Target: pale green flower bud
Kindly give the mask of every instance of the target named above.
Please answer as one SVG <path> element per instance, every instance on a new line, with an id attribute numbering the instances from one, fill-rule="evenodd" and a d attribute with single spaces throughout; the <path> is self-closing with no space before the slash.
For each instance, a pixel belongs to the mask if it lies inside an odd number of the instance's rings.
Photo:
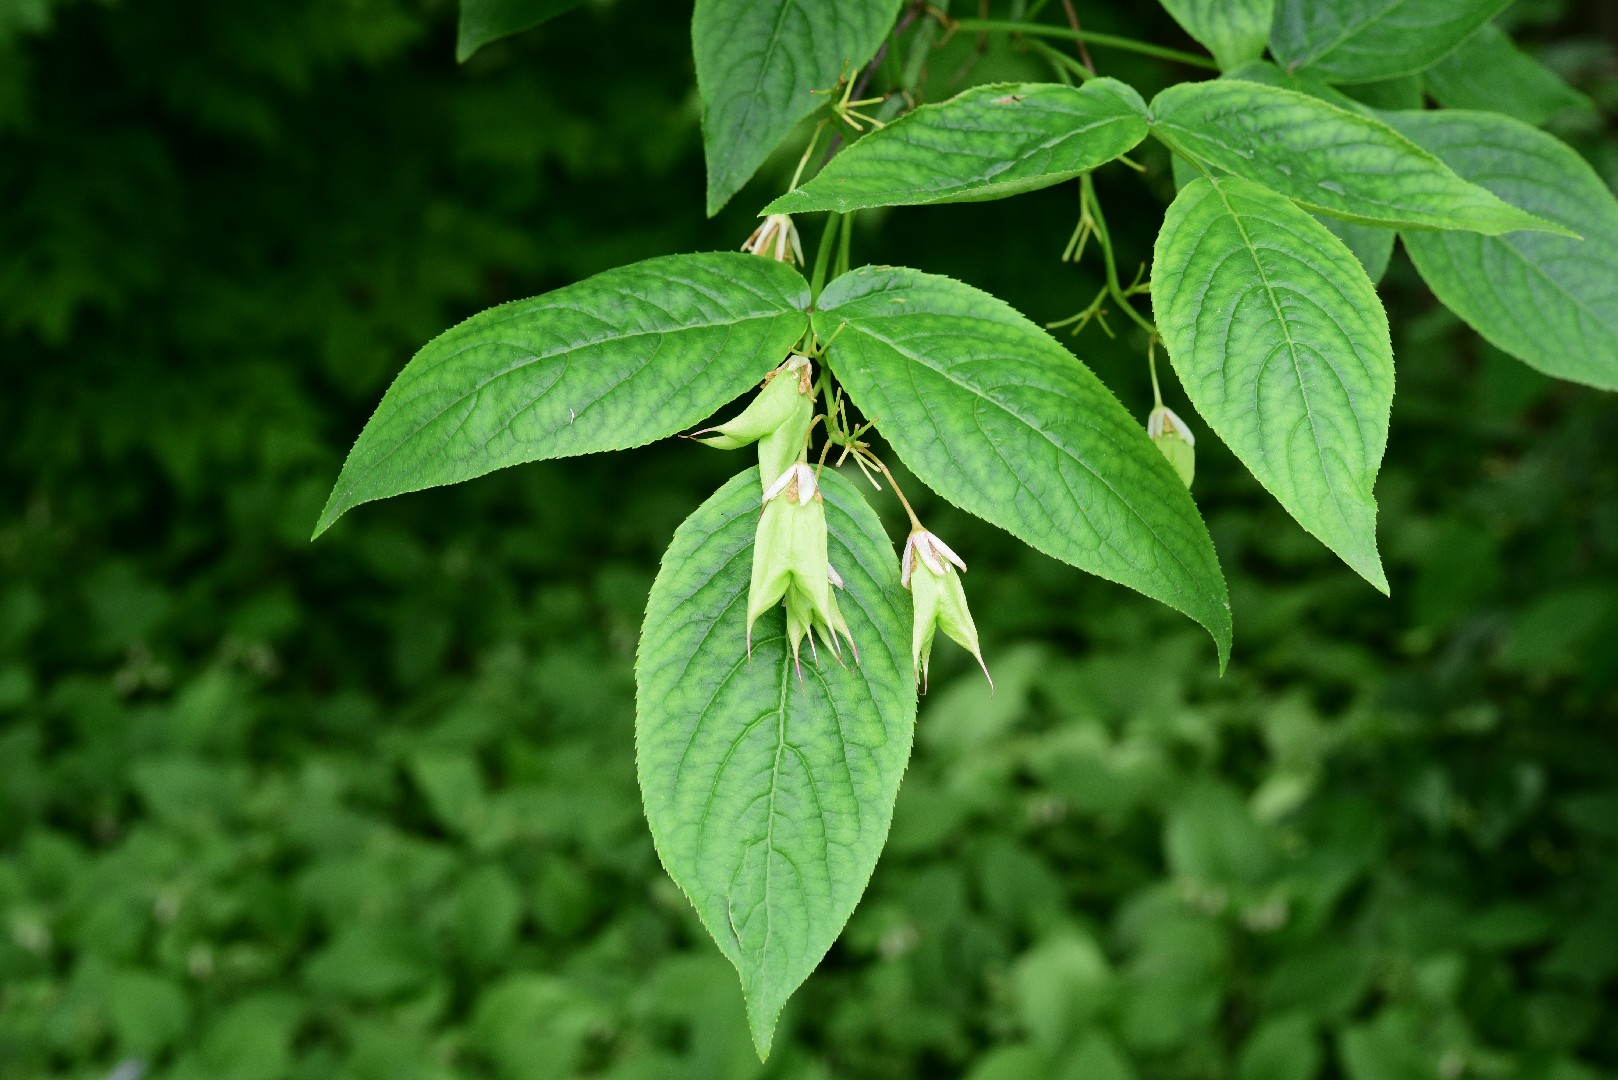
<path id="1" fill-rule="evenodd" d="M 786 470 L 803 452 L 813 418 L 813 365 L 808 357 L 793 354 L 767 377 L 763 387 L 742 413 L 727 423 L 694 433 L 690 438 L 718 449 L 733 450 L 758 442 L 762 482 L 766 484 Z"/>
<path id="2" fill-rule="evenodd" d="M 1150 412 L 1147 421 L 1147 433 L 1153 442 L 1168 460 L 1187 488 L 1191 487 L 1195 469 L 1194 435 L 1177 414 L 1165 406 L 1159 405 Z"/>
<path id="3" fill-rule="evenodd" d="M 930 658 L 935 632 L 939 630 L 966 649 L 977 659 L 992 687 L 993 683 L 983 659 L 976 629 L 967 604 L 960 575 L 967 566 L 948 546 L 930 532 L 918 528 L 909 535 L 902 557 L 901 582 L 912 592 L 914 613 L 913 646 L 913 663 L 917 681 L 926 686 Z"/>

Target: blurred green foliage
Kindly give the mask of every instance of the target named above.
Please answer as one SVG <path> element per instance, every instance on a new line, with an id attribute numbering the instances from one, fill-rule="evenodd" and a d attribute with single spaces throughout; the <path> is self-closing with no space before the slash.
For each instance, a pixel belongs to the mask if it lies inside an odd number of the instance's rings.
<path id="1" fill-rule="evenodd" d="M 735 979 L 655 860 L 633 781 L 631 660 L 646 590 L 673 527 L 735 464 L 689 445 L 536 466 L 367 508 L 310 547 L 309 527 L 366 409 L 417 344 L 471 311 L 654 253 L 734 246 L 780 168 L 712 224 L 701 219 L 701 158 L 682 10 L 642 2 L 587 8 L 453 65 L 454 11 L 447 0 L 176 0 L 163 4 L 15 0 L 0 8 L 0 1077 L 100 1078 L 133 1061 L 170 1080 L 955 1077 L 977 1080 L 1593 1078 L 1618 1067 L 1618 415 L 1608 397 L 1554 383 L 1493 352 L 1432 304 L 1399 258 L 1386 287 L 1403 364 L 1380 500 L 1394 599 L 1380 600 L 1288 520 L 1207 436 L 1197 489 L 1233 586 L 1238 651 L 1224 679 L 1199 632 L 1164 608 L 1046 560 L 939 504 L 925 511 L 971 560 L 975 608 L 999 690 L 990 697 L 959 652 L 938 656 L 889 848 L 845 936 L 790 1008 L 768 1068 L 752 1056 Z M 869 216 L 858 240 L 871 257 L 959 275 L 1048 320 L 1066 314 L 1093 283 L 1056 260 L 1078 202 L 1065 188 L 1004 203 Z M 1610 111 L 1612 50 L 1549 2 L 1526 5 L 1552 57 Z M 1133 409 L 1149 403 L 1139 353 L 1092 332 L 1077 347 Z M 1162 206 L 1117 202 L 1113 231 L 1143 259 Z M 1166 19 L 1093 4 L 1092 25 L 1175 41 Z M 996 44 L 979 71 L 1042 79 L 1033 57 Z M 1611 179 L 1614 147 L 1592 116 L 1574 134 Z M 933 61 L 939 87 L 974 53 L 959 39 Z M 1108 71 L 1147 87 L 1162 73 L 1108 56 Z"/>

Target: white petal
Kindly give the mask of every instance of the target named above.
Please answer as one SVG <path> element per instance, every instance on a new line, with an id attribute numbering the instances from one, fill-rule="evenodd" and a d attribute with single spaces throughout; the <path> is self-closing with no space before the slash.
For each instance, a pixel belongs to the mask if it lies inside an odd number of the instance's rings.
<path id="1" fill-rule="evenodd" d="M 928 537 L 937 552 L 943 557 L 947 559 L 962 571 L 967 569 L 966 565 L 955 552 L 937 536 L 929 533 Z"/>
<path id="2" fill-rule="evenodd" d="M 909 589 L 913 567 L 913 558 L 914 536 L 912 535 L 905 543 L 902 554 L 901 579 L 902 586 Z"/>
<path id="3" fill-rule="evenodd" d="M 817 483 L 814 470 L 805 464 L 801 463 L 792 467 L 788 472 L 795 472 L 798 480 L 796 503 L 803 504 L 813 499 L 817 491 Z"/>
<path id="4" fill-rule="evenodd" d="M 840 574 L 836 571 L 834 567 L 828 564 L 828 577 L 831 584 L 838 589 L 845 589 L 844 582 Z"/>
<path id="5" fill-rule="evenodd" d="M 788 468 L 765 492 L 762 501 L 766 503 L 779 496 L 788 486 L 794 478 L 796 466 Z"/>
<path id="6" fill-rule="evenodd" d="M 916 553 L 927 567 L 936 575 L 943 575 L 944 567 L 933 545 L 934 537 L 929 533 L 923 530 L 918 530 L 912 534 L 912 541 L 915 546 Z"/>

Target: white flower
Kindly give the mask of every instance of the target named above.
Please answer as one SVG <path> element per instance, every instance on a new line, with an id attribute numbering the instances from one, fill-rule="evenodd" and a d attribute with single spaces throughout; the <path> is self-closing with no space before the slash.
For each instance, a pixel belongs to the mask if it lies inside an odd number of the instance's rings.
<path id="1" fill-rule="evenodd" d="M 1159 405 L 1150 412 L 1147 421 L 1147 432 L 1150 438 L 1156 439 L 1171 435 L 1177 436 L 1193 447 L 1196 441 L 1191 430 L 1173 410 L 1165 406 Z"/>
<path id="2" fill-rule="evenodd" d="M 940 539 L 926 530 L 917 528 L 911 532 L 904 548 L 902 557 L 901 582 L 906 588 L 910 587 L 914 563 L 917 558 L 936 575 L 943 575 L 945 571 L 944 561 L 948 561 L 962 571 L 967 569 L 965 562 Z"/>
<path id="3" fill-rule="evenodd" d="M 791 466 L 784 472 L 765 490 L 762 501 L 766 504 L 782 494 L 786 494 L 790 502 L 801 504 L 808 502 L 817 495 L 817 483 L 814 470 L 804 463 L 798 463 Z"/>
<path id="4" fill-rule="evenodd" d="M 756 255 L 762 255 L 790 264 L 803 263 L 804 259 L 797 229 L 790 216 L 783 214 L 768 214 L 740 249 Z"/>

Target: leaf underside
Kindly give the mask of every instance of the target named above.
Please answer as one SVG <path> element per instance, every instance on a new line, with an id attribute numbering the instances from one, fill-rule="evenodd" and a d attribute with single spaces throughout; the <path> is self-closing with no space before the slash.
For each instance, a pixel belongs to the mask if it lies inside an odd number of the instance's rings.
<path id="1" fill-rule="evenodd" d="M 793 127 L 829 99 L 811 91 L 836 91 L 840 74 L 855 79 L 894 23 L 900 0 L 697 0 L 693 14 L 692 34 L 707 170 L 707 211 L 711 217 L 742 187 Z"/>
<path id="2" fill-rule="evenodd" d="M 657 258 L 608 271 L 551 293 L 487 310 L 450 329 L 420 350 L 390 387 L 353 447 L 315 530 L 317 536 L 347 510 L 364 502 L 483 475 L 496 469 L 525 462 L 643 445 L 692 426 L 744 391 L 780 362 L 807 327 L 808 288 L 800 275 L 780 262 L 741 253 L 706 253 Z"/>
<path id="3" fill-rule="evenodd" d="M 787 644 L 782 608 L 766 613 L 754 627 L 751 658 L 745 650 L 745 616 L 760 488 L 756 468 L 735 477 L 697 509 L 677 531 L 651 591 L 638 657 L 636 737 L 639 779 L 651 832 L 664 866 L 692 902 L 703 924 L 740 973 L 752 1035 L 761 1057 L 767 1055 L 781 1007 L 831 947 L 863 892 L 887 837 L 896 795 L 911 745 L 917 699 L 909 655 L 909 602 L 899 580 L 896 553 L 874 513 L 849 483 L 828 469 L 820 477 L 830 537 L 829 558 L 847 586 L 837 596 L 861 662 L 843 667 L 822 647 L 816 662 L 805 643 L 801 683 Z"/>
<path id="4" fill-rule="evenodd" d="M 1515 233 L 1499 237 L 1444 233 L 1410 233 L 1402 238 L 1414 264 L 1440 300 L 1493 344 L 1550 375 L 1610 390 L 1618 389 L 1618 201 L 1588 163 L 1562 142 L 1517 120 L 1495 114 L 1448 111 L 1388 114 L 1389 121 L 1463 174 L 1514 203 L 1580 234 L 1582 241 L 1541 233 Z"/>
<path id="5" fill-rule="evenodd" d="M 1048 555 L 1167 603 L 1202 624 L 1215 639 L 1222 661 L 1228 654 L 1232 627 L 1225 585 L 1208 532 L 1182 482 L 1145 433 L 1096 376 L 1053 338 L 1000 300 L 951 279 L 904 268 L 866 267 L 840 277 L 826 287 L 813 318 L 817 337 L 828 346 L 828 363 L 864 415 L 880 419 L 883 436 L 917 477 L 948 501 L 1006 530 Z"/>
<path id="6" fill-rule="evenodd" d="M 1373 484 L 1386 442 L 1393 387 L 1393 364 L 1387 319 L 1363 268 L 1346 246 L 1309 215 L 1278 194 L 1238 178 L 1200 179 L 1184 187 L 1170 208 L 1156 246 L 1152 271 L 1154 312 L 1175 369 L 1198 412 L 1293 517 L 1381 591 L 1388 589 L 1376 548 Z"/>
<path id="7" fill-rule="evenodd" d="M 844 213 L 866 207 L 980 201 L 1005 197 L 1060 183 L 1128 152 L 1146 136 L 1145 105 L 1131 87 L 1103 77 L 1078 88 L 1054 84 L 994 84 L 975 87 L 943 103 L 922 106 L 839 152 L 813 180 L 769 204 L 764 212 L 785 214 L 828 209 Z"/>

